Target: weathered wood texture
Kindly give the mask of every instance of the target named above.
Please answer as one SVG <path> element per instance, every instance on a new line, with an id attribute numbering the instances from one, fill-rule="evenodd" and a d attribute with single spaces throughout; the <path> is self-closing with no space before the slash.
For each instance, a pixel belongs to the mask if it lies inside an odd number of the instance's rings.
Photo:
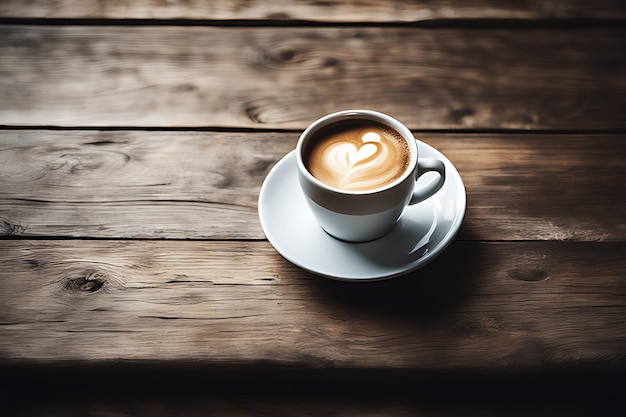
<path id="1" fill-rule="evenodd" d="M 278 0 L 264 1 L 258 0 L 246 1 L 220 0 L 216 1 L 198 0 L 185 1 L 135 0 L 131 2 L 122 0 L 85 0 L 79 2 L 68 0 L 50 2 L 45 0 L 1 0 L 0 5 L 0 17 L 29 18 L 72 18 L 155 19 L 252 20 L 298 20 L 332 22 L 415 22 L 442 19 L 464 19 L 487 18 L 514 19 L 604 18 L 611 19 L 626 17 L 626 7 L 623 2 L 608 0 L 599 0 L 592 3 L 580 0 L 571 0 L 558 2 L 535 0 L 514 1 L 478 0 L 411 1 L 393 0 L 339 1 L 333 2 L 309 0 L 285 1 Z"/>
<path id="2" fill-rule="evenodd" d="M 0 0 L 0 376 L 0 414 L 15 416 L 100 415 L 329 415 L 346 416 L 625 415 L 620 383 L 626 372 L 626 195 L 622 179 L 626 177 L 626 76 L 626 1 L 453 0 L 311 1 L 9 0 Z M 282 258 L 264 238 L 257 216 L 257 198 L 264 176 L 281 157 L 294 148 L 299 132 L 320 115 L 349 108 L 372 108 L 396 116 L 451 159 L 463 177 L 468 193 L 468 211 L 457 240 L 438 258 L 424 268 L 394 280 L 361 285 L 336 282 L 310 275 Z"/>
<path id="3" fill-rule="evenodd" d="M 626 98 L 626 54 L 616 52 L 626 50 L 626 29 L 479 30 L 376 27 L 280 27 L 64 26 L 8 26 L 0 27 L 0 125 L 111 126 L 211 126 L 249 128 L 303 128 L 322 114 L 350 108 L 372 108 L 394 115 L 413 128 L 625 129 Z"/>
<path id="4" fill-rule="evenodd" d="M 425 372 L 465 370 L 544 369 L 553 366 L 625 367 L 626 299 L 624 243 L 522 242 L 496 243 L 456 242 L 437 260 L 417 272 L 395 280 L 365 285 L 348 284 L 315 277 L 284 261 L 267 242 L 221 242 L 72 240 L 62 241 L 0 240 L 0 358 L 5 362 L 62 363 L 68 361 L 106 362 L 126 360 L 151 361 L 196 361 L 197 365 L 268 364 L 311 368 L 400 369 Z"/>
<path id="5" fill-rule="evenodd" d="M 212 239 L 265 239 L 257 215 L 257 198 L 264 178 L 274 164 L 295 147 L 299 132 L 208 132 L 4 130 L 0 135 L 0 235 L 64 237 Z M 466 216 L 459 238 L 485 240 L 552 240 L 613 241 L 626 239 L 626 194 L 623 180 L 626 176 L 626 139 L 625 135 L 595 134 L 528 135 L 522 134 L 463 134 L 415 133 L 419 138 L 443 152 L 457 166 L 466 186 L 468 202 Z"/>

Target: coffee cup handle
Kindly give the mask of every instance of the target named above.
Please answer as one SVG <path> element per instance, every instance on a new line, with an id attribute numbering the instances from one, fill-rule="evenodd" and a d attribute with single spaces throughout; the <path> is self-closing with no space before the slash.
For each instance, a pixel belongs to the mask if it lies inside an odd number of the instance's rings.
<path id="1" fill-rule="evenodd" d="M 430 181 L 427 185 L 421 186 L 416 185 L 411 199 L 409 205 L 415 204 L 427 199 L 437 192 L 443 185 L 445 181 L 445 164 L 441 160 L 433 158 L 424 158 L 418 160 L 417 177 L 418 178 L 426 172 L 435 172 L 439 173 L 439 177 L 438 181 Z"/>

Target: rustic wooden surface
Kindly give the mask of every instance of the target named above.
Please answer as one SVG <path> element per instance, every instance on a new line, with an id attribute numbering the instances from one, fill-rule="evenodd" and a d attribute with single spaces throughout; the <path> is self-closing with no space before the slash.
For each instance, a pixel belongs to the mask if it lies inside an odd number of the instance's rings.
<path id="1" fill-rule="evenodd" d="M 455 1 L 377 2 L 78 1 L 0 0 L 0 339 L 0 414 L 21 416 L 326 415 L 349 416 L 624 415 L 623 381 L 626 376 L 626 137 L 626 2 Z M 293 148 L 303 127 L 326 112 L 356 107 L 379 109 L 404 121 L 420 139 L 442 151 L 457 167 L 467 188 L 467 213 L 458 237 L 440 257 L 422 269 L 392 281 L 356 285 L 321 279 L 286 262 L 265 239 L 257 214 L 257 195 L 269 169 Z"/>
<path id="2" fill-rule="evenodd" d="M 0 119 L 5 125 L 176 127 L 279 128 L 302 129 L 325 113 L 352 108 L 373 108 L 392 114 L 410 127 L 421 129 L 546 129 L 587 130 L 626 129 L 622 109 L 626 108 L 626 56 L 615 52 L 626 50 L 626 28 L 550 29 L 467 29 L 372 27 L 237 27 L 9 25 L 0 28 L 0 67 L 4 69 L 0 84 L 4 99 L 0 104 Z"/>
<path id="3" fill-rule="evenodd" d="M 1 0 L 0 5 L 0 16 L 19 19 L 30 18 L 103 19 L 177 19 L 277 21 L 299 20 L 321 22 L 417 22 L 453 19 L 561 19 L 581 18 L 614 19 L 626 17 L 626 7 L 622 2 L 611 0 L 598 0 L 591 3 L 580 0 L 570 0 L 563 2 L 532 0 L 517 1 L 513 0 L 451 0 L 433 1 L 367 0 L 358 2 L 347 0 L 332 2 L 309 0 L 284 1 L 278 0 L 263 1 L 259 0 L 187 0 L 183 1 L 135 0 L 131 2 L 122 0 L 86 0 L 82 1 L 60 0 L 52 2 L 44 0 Z"/>
<path id="4" fill-rule="evenodd" d="M 252 132 L 178 131 L 8 130 L 2 131 L 0 175 L 4 178 L 3 197 L 0 201 L 0 234 L 7 236 L 37 237 L 158 238 L 189 239 L 265 239 L 257 215 L 257 201 L 262 182 L 273 165 L 295 147 L 299 132 Z M 626 175 L 625 134 L 499 134 L 415 132 L 417 137 L 443 152 L 456 166 L 463 178 L 470 202 L 459 238 L 466 240 L 540 240 L 623 241 L 626 236 L 624 221 L 626 200 L 619 190 Z"/>
<path id="5" fill-rule="evenodd" d="M 44 358 L 50 362 L 122 359 L 168 361 L 198 360 L 206 364 L 262 362 L 290 365 L 367 369 L 394 368 L 429 371 L 459 369 L 497 370 L 503 367 L 548 367 L 573 363 L 592 364 L 597 361 L 623 361 L 624 323 L 623 243 L 500 242 L 457 242 L 440 261 L 401 279 L 370 285 L 355 285 L 322 280 L 282 261 L 268 242 L 72 240 L 68 241 L 2 240 L 0 267 L 12 275 L 1 283 L 2 293 L 13 297 L 4 299 L 2 356 L 17 359 Z M 615 342 L 598 344 L 609 333 Z M 27 332 L 29 343 L 17 343 Z"/>

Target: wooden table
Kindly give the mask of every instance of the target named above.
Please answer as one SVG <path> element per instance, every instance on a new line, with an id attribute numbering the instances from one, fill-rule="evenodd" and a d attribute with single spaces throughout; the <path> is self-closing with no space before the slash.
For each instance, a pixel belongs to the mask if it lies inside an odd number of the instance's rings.
<path id="1" fill-rule="evenodd" d="M 0 2 L 0 370 L 4 386 L 0 406 L 11 415 L 65 416 L 276 415 L 604 415 L 622 407 L 626 362 L 626 4 L 616 2 L 414 1 L 319 2 L 305 1 L 72 1 L 4 0 Z M 257 200 L 265 175 L 294 146 L 301 131 L 320 115 L 351 108 L 369 108 L 387 113 L 406 123 L 418 138 L 443 152 L 459 170 L 467 190 L 467 212 L 458 237 L 440 257 L 422 269 L 390 281 L 362 284 L 336 282 L 307 273 L 282 258 L 266 240 L 257 215 Z"/>

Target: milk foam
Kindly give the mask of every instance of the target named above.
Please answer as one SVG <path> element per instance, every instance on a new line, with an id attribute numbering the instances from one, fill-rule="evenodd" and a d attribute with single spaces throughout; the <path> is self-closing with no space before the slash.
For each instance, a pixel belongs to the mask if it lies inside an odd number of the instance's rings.
<path id="1" fill-rule="evenodd" d="M 327 132 L 325 137 L 319 137 L 310 153 L 308 168 L 315 177 L 331 186 L 342 190 L 351 191 L 374 190 L 394 181 L 404 173 L 410 159 L 408 146 L 403 138 L 397 132 L 370 123 L 366 125 L 354 125 L 334 131 Z"/>

